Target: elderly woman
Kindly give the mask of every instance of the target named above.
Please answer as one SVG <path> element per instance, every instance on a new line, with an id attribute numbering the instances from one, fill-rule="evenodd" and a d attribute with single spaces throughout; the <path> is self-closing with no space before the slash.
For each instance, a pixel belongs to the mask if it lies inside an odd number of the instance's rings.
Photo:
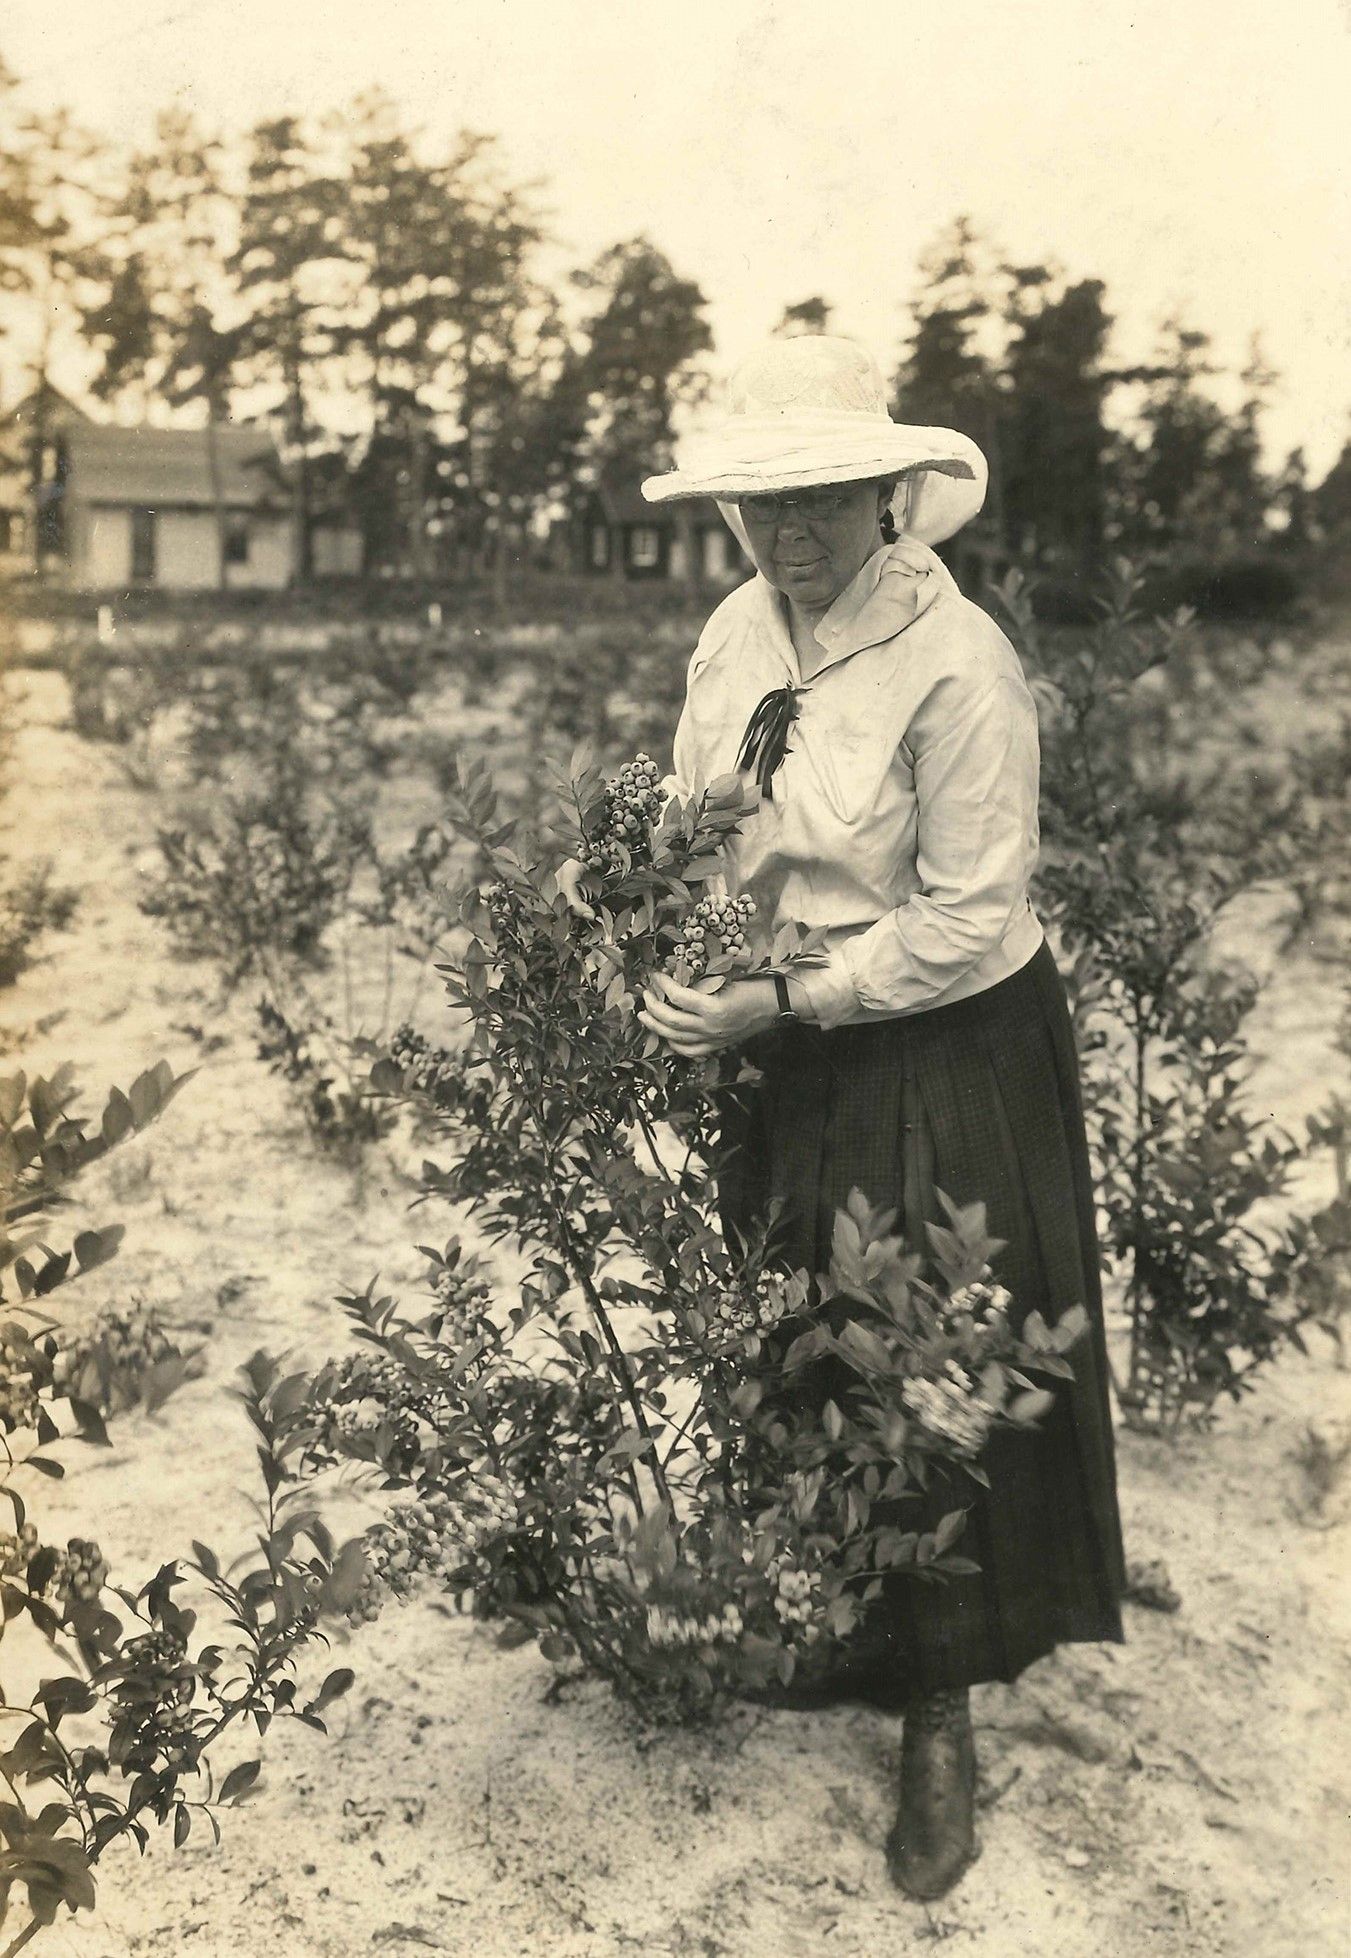
<path id="1" fill-rule="evenodd" d="M 855 1187 L 901 1215 L 909 1244 L 924 1249 L 926 1221 L 942 1221 L 936 1190 L 963 1204 L 983 1199 L 1016 1314 L 1086 1306 L 1093 1333 L 1074 1353 L 1075 1377 L 1037 1433 L 997 1435 L 984 1457 L 992 1485 L 969 1508 L 965 1543 L 981 1570 L 937 1585 L 896 1577 L 835 1689 L 904 1714 L 899 1800 L 887 1854 L 893 1878 L 911 1895 L 932 1899 L 950 1888 L 976 1853 L 970 1685 L 1014 1677 L 1061 1642 L 1120 1640 L 1123 1573 L 1092 1196 L 1074 1049 L 1063 987 L 1028 894 L 1038 846 L 1038 721 L 1016 654 L 991 618 L 963 596 L 933 549 L 981 508 L 987 469 L 978 447 L 954 431 L 894 423 L 880 373 L 863 348 L 834 336 L 773 341 L 739 368 L 720 429 L 684 450 L 680 468 L 644 483 L 649 501 L 714 496 L 758 572 L 715 610 L 694 653 L 674 744 L 674 788 L 739 768 L 754 774 L 762 799 L 727 849 L 728 889 L 753 896 L 761 923 L 826 927 L 826 963 L 785 976 L 741 980 L 710 996 L 661 977 L 645 997 L 645 1023 L 684 1056 L 740 1050 L 762 1073 L 751 1093 L 726 1100 L 723 1222 L 742 1229 L 774 1198 L 783 1200 L 788 1264 L 826 1269 L 835 1210 Z M 565 866 L 559 881 L 574 906 L 586 907 L 580 866 Z M 931 1522 L 952 1502 L 934 1493 Z"/>

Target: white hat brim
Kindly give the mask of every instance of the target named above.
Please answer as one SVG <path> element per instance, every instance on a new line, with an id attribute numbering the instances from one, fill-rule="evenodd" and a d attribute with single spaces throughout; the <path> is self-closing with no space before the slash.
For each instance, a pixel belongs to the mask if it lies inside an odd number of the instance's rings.
<path id="1" fill-rule="evenodd" d="M 903 475 L 913 475 L 906 531 L 930 544 L 944 540 L 977 514 L 984 502 L 989 470 L 979 446 L 956 430 L 896 423 L 881 415 L 797 410 L 789 414 L 730 416 L 718 430 L 684 444 L 679 466 L 642 482 L 644 498 L 653 504 L 698 497 L 726 500 L 755 494 Z"/>

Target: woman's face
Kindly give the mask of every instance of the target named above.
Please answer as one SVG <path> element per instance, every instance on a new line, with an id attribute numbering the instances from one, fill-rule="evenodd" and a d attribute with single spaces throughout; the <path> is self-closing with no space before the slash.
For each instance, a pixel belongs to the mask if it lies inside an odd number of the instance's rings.
<path id="1" fill-rule="evenodd" d="M 882 542 L 878 520 L 889 499 L 893 484 L 872 480 L 736 499 L 756 566 L 770 584 L 804 609 L 817 610 L 830 606 Z"/>

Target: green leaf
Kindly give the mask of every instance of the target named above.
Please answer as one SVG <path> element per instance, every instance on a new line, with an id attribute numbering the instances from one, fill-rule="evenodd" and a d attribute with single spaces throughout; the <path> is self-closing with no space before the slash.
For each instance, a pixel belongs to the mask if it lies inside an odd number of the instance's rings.
<path id="1" fill-rule="evenodd" d="M 252 1788 L 257 1780 L 261 1769 L 261 1762 L 255 1759 L 238 1764 L 227 1775 L 221 1787 L 218 1800 L 221 1804 L 240 1798 Z"/>
<path id="2" fill-rule="evenodd" d="M 349 1691 L 355 1680 L 355 1674 L 351 1668 L 339 1668 L 328 1675 L 314 1699 L 309 1703 L 306 1710 L 311 1713 L 318 1713 Z"/>
<path id="3" fill-rule="evenodd" d="M 179 1802 L 174 1809 L 173 1842 L 175 1848 L 180 1848 L 188 1840 L 192 1821 L 191 1810 L 184 1804 Z"/>
<path id="4" fill-rule="evenodd" d="M 13 1075 L 0 1077 L 0 1126 L 9 1129 L 13 1127 L 22 1111 L 27 1090 L 27 1077 L 20 1071 Z"/>
<path id="5" fill-rule="evenodd" d="M 649 1451 L 653 1445 L 653 1436 L 630 1430 L 617 1440 L 605 1453 L 597 1467 L 603 1471 L 617 1463 L 635 1461 Z"/>
<path id="6" fill-rule="evenodd" d="M 43 1705 L 53 1725 L 66 1713 L 81 1713 L 89 1711 L 97 1702 L 97 1696 L 88 1683 L 76 1676 L 67 1676 L 43 1681 L 34 1697 Z"/>
<path id="7" fill-rule="evenodd" d="M 99 1230 L 92 1230 L 79 1233 L 75 1238 L 73 1247 L 76 1260 L 81 1272 L 89 1271 L 107 1262 L 116 1254 L 125 1234 L 125 1226 L 115 1225 Z"/>
<path id="8" fill-rule="evenodd" d="M 120 1089 L 114 1088 L 110 1091 L 102 1116 L 101 1131 L 104 1142 L 110 1147 L 115 1146 L 135 1129 L 135 1118 L 131 1103 Z"/>
<path id="9" fill-rule="evenodd" d="M 168 1354 L 152 1364 L 142 1377 L 141 1390 L 142 1405 L 148 1414 L 154 1414 L 189 1376 L 189 1360 L 184 1355 Z"/>
<path id="10" fill-rule="evenodd" d="M 192 1548 L 200 1568 L 208 1578 L 217 1579 L 220 1574 L 220 1564 L 217 1555 L 210 1547 L 198 1540 L 192 1539 Z"/>
<path id="11" fill-rule="evenodd" d="M 127 1097 L 137 1129 L 147 1126 L 161 1111 L 164 1100 L 164 1092 L 161 1080 L 152 1068 L 139 1075 L 128 1090 Z"/>
<path id="12" fill-rule="evenodd" d="M 894 1363 L 886 1346 L 877 1335 L 857 1321 L 850 1321 L 842 1329 L 838 1337 L 837 1346 L 845 1356 L 854 1360 L 870 1371 L 890 1372 Z"/>
<path id="13" fill-rule="evenodd" d="M 1021 1327 L 1020 1339 L 1034 1352 L 1047 1352 L 1056 1350 L 1056 1343 L 1041 1313 L 1034 1309 L 1028 1313 Z"/>
<path id="14" fill-rule="evenodd" d="M 945 1553 L 964 1531 L 967 1518 L 966 1511 L 958 1510 L 947 1513 L 941 1520 L 934 1534 L 934 1539 L 937 1552 L 941 1554 Z"/>
<path id="15" fill-rule="evenodd" d="M 1075 1304 L 1061 1313 L 1053 1330 L 1053 1340 L 1057 1350 L 1064 1351 L 1088 1333 L 1090 1321 L 1086 1310 L 1082 1305 Z"/>
<path id="16" fill-rule="evenodd" d="M 32 1289 L 35 1296 L 46 1296 L 66 1280 L 72 1260 L 72 1254 L 67 1252 L 60 1254 L 50 1254 L 34 1278 Z"/>
<path id="17" fill-rule="evenodd" d="M 73 1415 L 78 1425 L 78 1438 L 88 1444 L 108 1447 L 112 1446 L 103 1416 L 97 1408 L 87 1401 L 72 1398 L 70 1404 Z"/>
<path id="18" fill-rule="evenodd" d="M 35 1844 L 30 1838 L 24 1853 L 49 1879 L 51 1887 L 48 1891 L 34 1873 L 28 1876 L 29 1901 L 35 1916 L 48 1923 L 54 1920 L 57 1902 L 64 1902 L 73 1910 L 82 1908 L 93 1909 L 95 1901 L 95 1886 L 80 1846 L 70 1841 L 50 1839 Z M 34 1894 L 35 1888 L 43 1900 L 40 1908 Z M 47 1915 L 48 1903 L 52 1914 Z"/>

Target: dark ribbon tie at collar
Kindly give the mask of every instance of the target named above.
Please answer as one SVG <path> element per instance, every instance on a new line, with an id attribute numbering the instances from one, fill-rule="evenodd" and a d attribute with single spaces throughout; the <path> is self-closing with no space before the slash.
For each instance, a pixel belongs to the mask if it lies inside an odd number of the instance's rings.
<path id="1" fill-rule="evenodd" d="M 808 690 L 806 686 L 786 685 L 765 694 L 752 712 L 747 724 L 737 762 L 738 769 L 754 768 L 756 780 L 766 800 L 773 800 L 771 780 L 789 750 L 787 738 L 790 727 L 799 715 L 797 695 Z"/>

